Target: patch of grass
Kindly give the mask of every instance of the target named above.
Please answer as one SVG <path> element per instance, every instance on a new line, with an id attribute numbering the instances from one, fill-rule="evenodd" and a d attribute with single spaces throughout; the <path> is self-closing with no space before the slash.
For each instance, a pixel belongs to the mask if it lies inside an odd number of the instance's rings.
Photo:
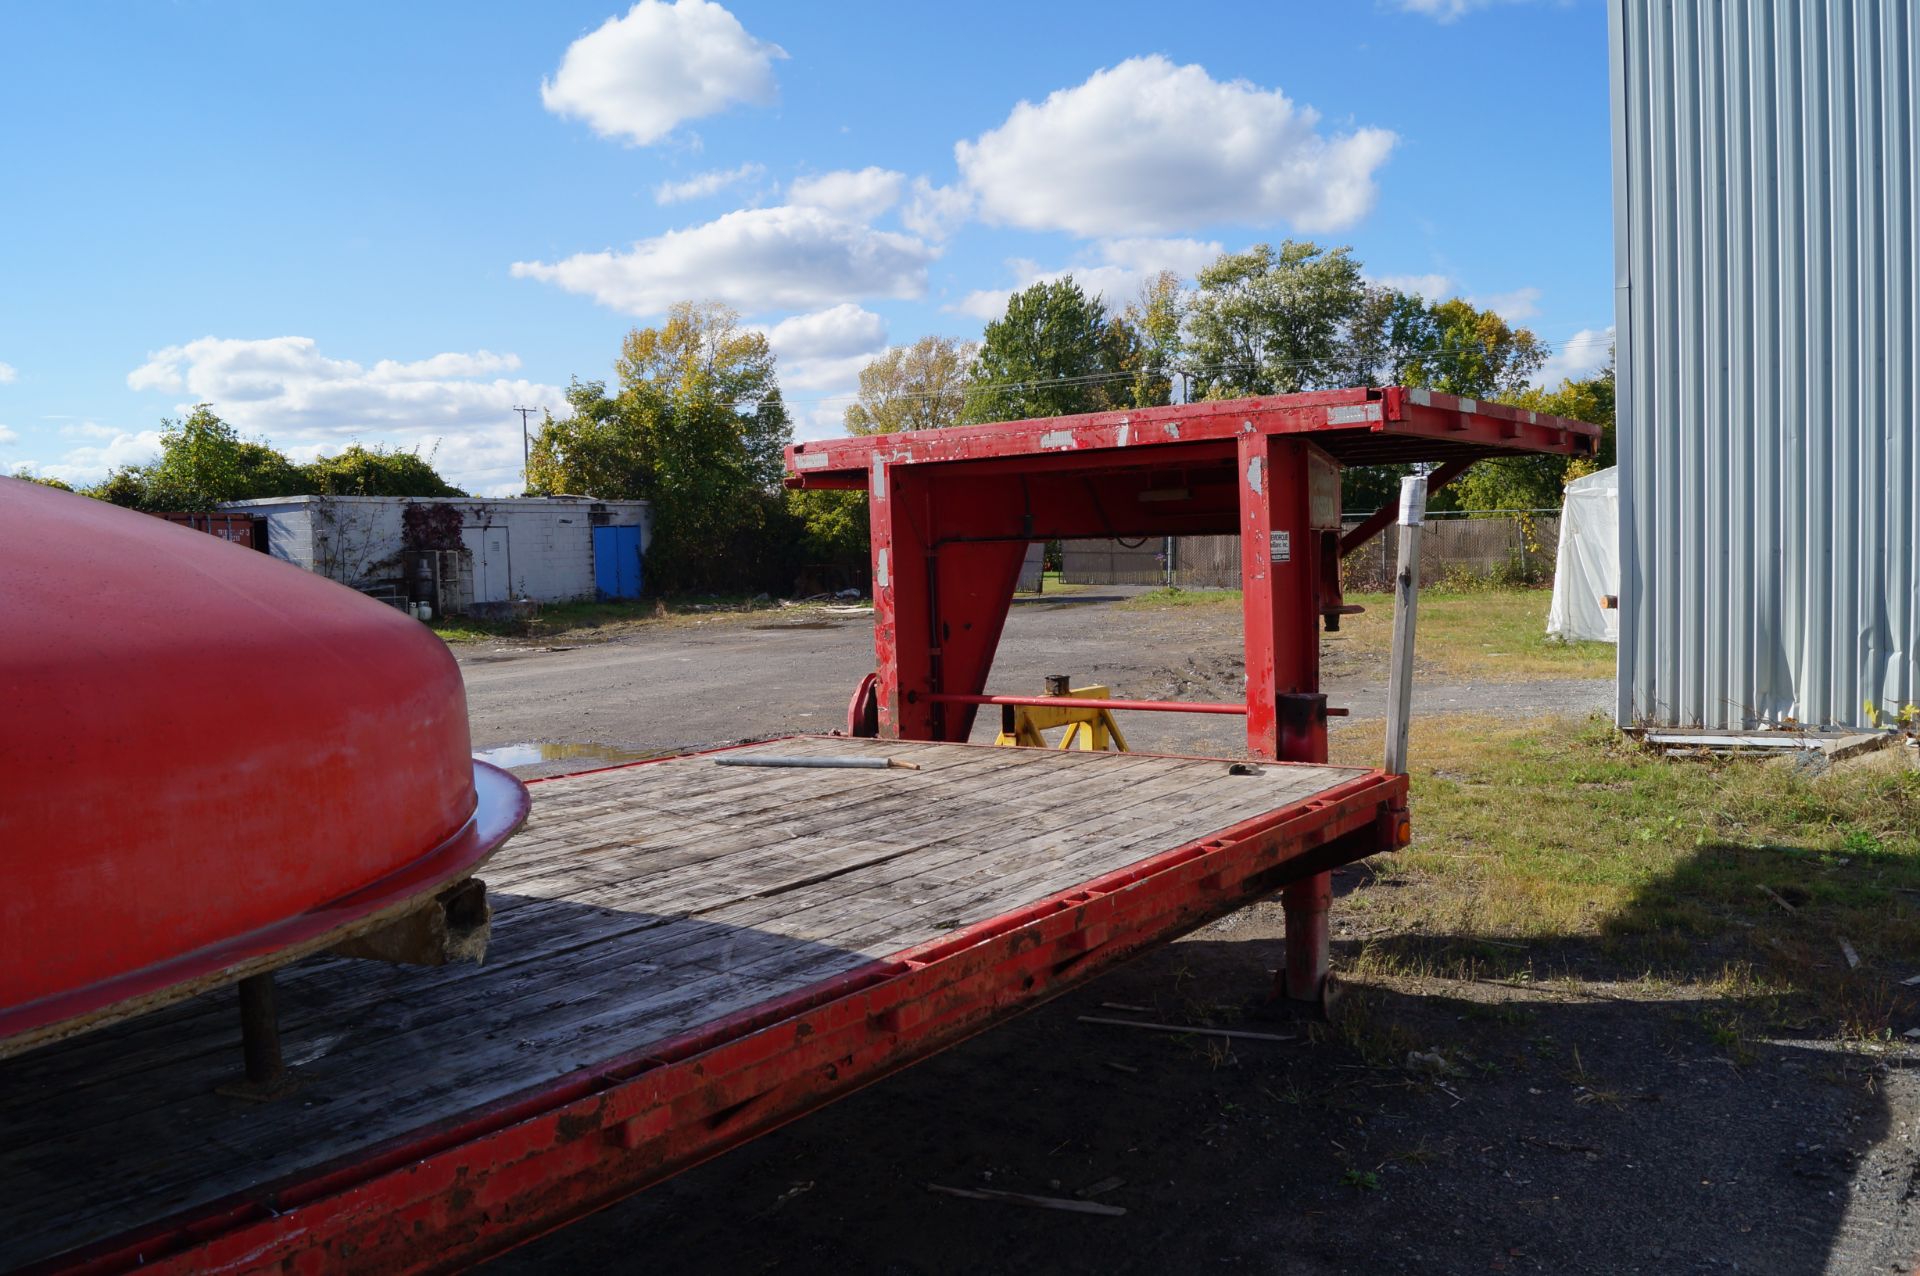
<path id="1" fill-rule="evenodd" d="M 569 602 L 543 605 L 536 616 L 521 620 L 491 621 L 467 617 L 447 617 L 429 624 L 448 643 L 487 641 L 504 639 L 597 641 L 636 627 L 690 623 L 706 619 L 726 619 L 755 613 L 778 612 L 792 617 L 807 609 L 807 604 L 784 607 L 763 595 L 747 596 L 693 596 L 684 598 Z"/>
<path id="2" fill-rule="evenodd" d="M 1197 608 L 1238 612 L 1242 603 L 1242 591 L 1218 589 L 1184 589 L 1177 587 L 1155 589 L 1132 597 L 1117 605 L 1126 610 L 1157 610 L 1169 608 Z"/>
<path id="3" fill-rule="evenodd" d="M 1845 1035 L 1865 1040 L 1912 1025 L 1914 995 L 1897 981 L 1915 973 L 1920 944 L 1920 775 L 1893 749 L 1815 775 L 1784 760 L 1669 760 L 1637 747 L 1602 720 L 1453 718 L 1416 719 L 1413 730 L 1413 845 L 1373 864 L 1396 889 L 1359 892 L 1349 900 L 1373 934 L 1354 970 L 1383 975 L 1516 978 L 1539 960 L 1555 971 L 1572 945 L 1633 975 L 1643 972 L 1748 1006 L 1803 997 Z M 1354 729 L 1333 734 L 1335 762 L 1373 764 L 1380 748 L 1377 731 Z M 1745 1024 L 1721 1022 L 1713 1035 L 1746 1038 Z M 1856 971 L 1842 957 L 1844 937 L 1862 958 Z"/>
<path id="4" fill-rule="evenodd" d="M 1548 590 L 1483 588 L 1470 591 L 1423 590 L 1420 601 L 1416 656 L 1423 670 L 1455 677 L 1499 682 L 1543 678 L 1609 678 L 1614 675 L 1616 651 L 1611 643 L 1562 641 L 1545 636 L 1545 621 L 1552 594 Z M 1342 661 L 1372 663 L 1384 660 L 1391 648 L 1393 601 L 1391 594 L 1347 594 L 1346 602 L 1366 608 L 1363 614 L 1343 617 L 1340 631 L 1323 634 L 1323 649 L 1331 665 Z M 1237 613 L 1242 598 L 1238 590 L 1204 590 L 1158 589 L 1132 597 L 1119 606 L 1131 610 L 1199 609 Z"/>

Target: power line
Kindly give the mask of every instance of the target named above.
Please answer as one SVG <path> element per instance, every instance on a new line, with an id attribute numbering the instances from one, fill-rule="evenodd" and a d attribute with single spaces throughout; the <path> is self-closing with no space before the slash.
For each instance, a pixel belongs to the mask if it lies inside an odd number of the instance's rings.
<path id="1" fill-rule="evenodd" d="M 530 444 L 527 421 L 532 413 L 546 410 L 541 407 L 516 406 L 511 409 L 521 415 L 523 435 L 523 492 L 530 489 Z"/>

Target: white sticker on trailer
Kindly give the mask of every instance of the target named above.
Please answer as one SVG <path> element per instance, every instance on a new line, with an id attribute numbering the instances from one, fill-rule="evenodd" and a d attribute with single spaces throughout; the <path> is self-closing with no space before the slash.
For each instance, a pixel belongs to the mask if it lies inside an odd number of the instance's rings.
<path id="1" fill-rule="evenodd" d="M 1375 402 L 1370 404 L 1332 407 L 1327 408 L 1327 421 L 1329 425 L 1354 425 L 1382 421 L 1382 404 Z"/>
<path id="2" fill-rule="evenodd" d="M 1270 561 L 1274 563 L 1285 563 L 1290 562 L 1290 530 L 1277 530 L 1270 533 Z"/>
<path id="3" fill-rule="evenodd" d="M 804 470 L 822 468 L 829 464 L 829 455 L 825 452 L 796 452 L 794 459 L 794 465 L 797 470 Z"/>

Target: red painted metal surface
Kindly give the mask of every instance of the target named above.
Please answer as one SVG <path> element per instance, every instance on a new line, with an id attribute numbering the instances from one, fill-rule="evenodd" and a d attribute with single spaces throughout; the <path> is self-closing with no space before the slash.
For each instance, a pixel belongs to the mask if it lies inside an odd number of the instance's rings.
<path id="1" fill-rule="evenodd" d="M 244 547 L 262 551 L 266 550 L 264 520 L 257 516 L 226 513 L 205 513 L 164 512 L 153 515 L 174 524 L 188 527 Z"/>
<path id="2" fill-rule="evenodd" d="M 1281 888 L 1395 844 L 1394 812 L 1404 809 L 1406 778 L 1374 772 L 1326 792 L 1160 854 L 1033 904 L 711 1023 L 641 1052 L 596 1063 L 545 1087 L 377 1148 L 325 1171 L 273 1185 L 30 1271 L 208 1273 L 264 1271 L 386 1273 L 451 1271 L 503 1251 L 721 1153 L 1045 1000 L 1126 957 Z"/>
<path id="3" fill-rule="evenodd" d="M 937 703 L 1041 707 L 1168 712 L 1226 715 L 1245 715 L 1248 711 L 1245 705 L 1205 702 L 1150 701 L 1120 699 L 1096 699 L 1068 697 L 989 695 L 970 695 L 935 693 L 927 698 Z"/>
<path id="4" fill-rule="evenodd" d="M 1449 476 L 1480 457 L 1530 453 L 1592 454 L 1599 431 L 1592 425 L 1425 391 L 1387 386 L 808 442 L 787 450 L 790 485 L 868 490 L 875 602 L 877 726 L 881 736 L 962 741 L 970 735 L 1027 543 L 1041 539 L 1230 533 L 1241 536 L 1249 752 L 1264 758 L 1323 760 L 1326 708 L 1319 692 L 1318 625 L 1345 612 L 1339 589 L 1341 465 L 1434 460 Z"/>
<path id="5" fill-rule="evenodd" d="M 0 1053 L 219 981 L 223 971 L 314 939 L 461 876 L 515 829 L 526 812 L 525 792 L 514 778 L 471 762 L 461 675 L 442 642 L 415 621 L 328 580 L 184 527 L 43 486 L 0 480 L 0 588 L 8 619 L 0 628 L 0 695 L 7 721 L 0 738 L 0 879 Z"/>

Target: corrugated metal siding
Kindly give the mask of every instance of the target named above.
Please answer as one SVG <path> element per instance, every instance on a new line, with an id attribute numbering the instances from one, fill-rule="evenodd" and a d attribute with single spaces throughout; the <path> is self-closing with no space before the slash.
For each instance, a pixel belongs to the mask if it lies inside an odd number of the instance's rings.
<path id="1" fill-rule="evenodd" d="M 1611 19 L 1622 541 L 1620 722 L 1733 727 L 1789 718 L 1813 725 L 1864 725 L 1867 701 L 1883 708 L 1920 700 L 1920 440 L 1916 440 L 1915 375 L 1920 363 L 1920 280 L 1916 268 L 1919 37 L 1911 0 L 1832 0 L 1828 3 L 1613 0 Z"/>

